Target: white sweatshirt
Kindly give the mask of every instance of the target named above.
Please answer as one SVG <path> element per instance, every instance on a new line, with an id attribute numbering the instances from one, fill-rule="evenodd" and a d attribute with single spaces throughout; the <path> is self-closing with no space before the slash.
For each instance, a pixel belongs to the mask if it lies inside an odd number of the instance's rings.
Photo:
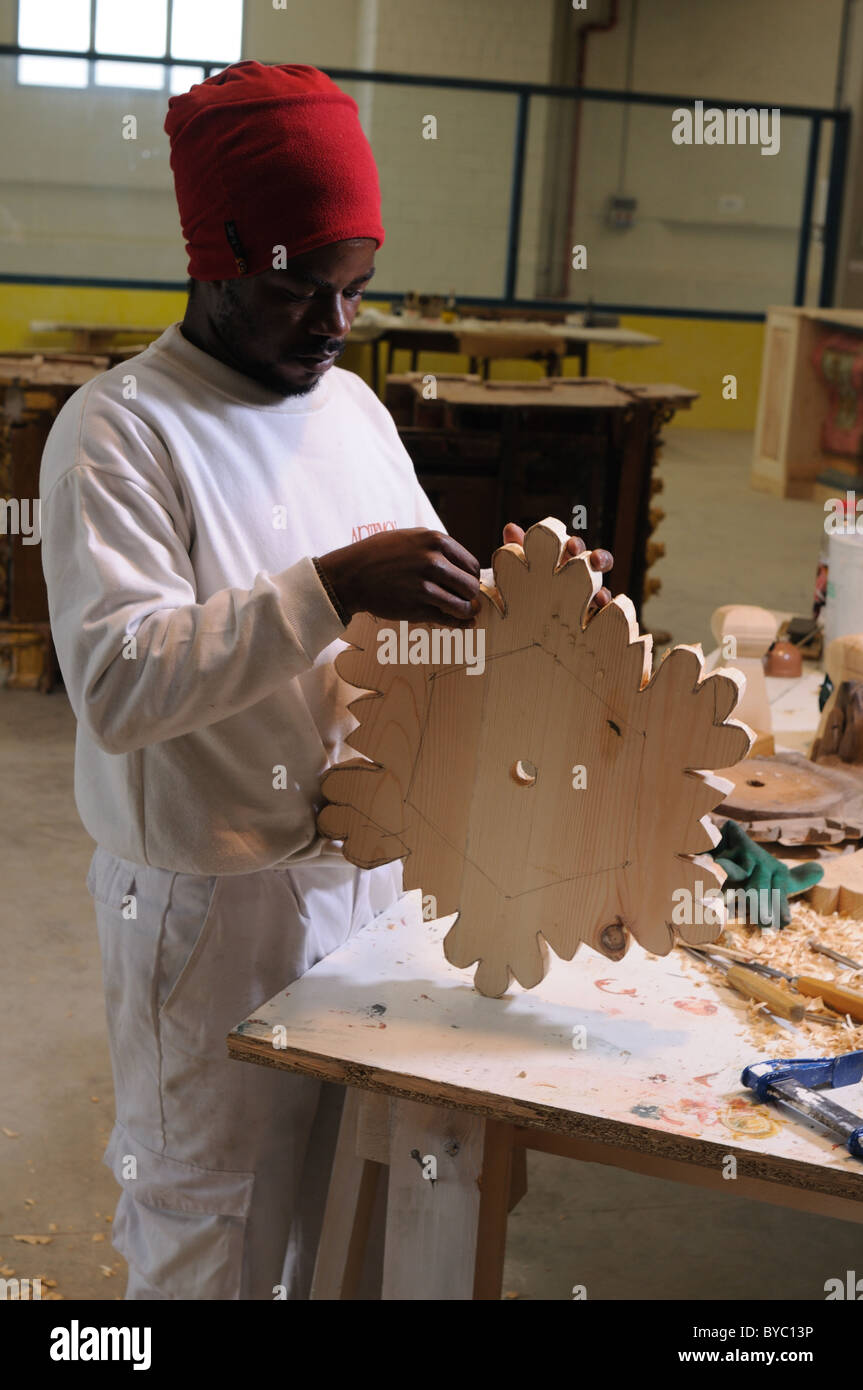
<path id="1" fill-rule="evenodd" d="M 186 873 L 233 874 L 340 852 L 315 832 L 320 776 L 328 764 L 356 754 L 343 741 L 356 722 L 345 707 L 358 693 L 336 675 L 332 664 L 344 629 L 310 560 L 385 528 L 443 527 L 416 478 L 391 416 L 358 375 L 333 367 L 306 397 L 279 398 L 187 342 L 175 324 L 144 352 L 92 380 L 66 403 L 47 438 L 40 479 L 42 550 L 53 634 L 69 698 L 78 721 L 75 769 L 76 802 L 85 827 L 102 848 L 131 861 Z"/>

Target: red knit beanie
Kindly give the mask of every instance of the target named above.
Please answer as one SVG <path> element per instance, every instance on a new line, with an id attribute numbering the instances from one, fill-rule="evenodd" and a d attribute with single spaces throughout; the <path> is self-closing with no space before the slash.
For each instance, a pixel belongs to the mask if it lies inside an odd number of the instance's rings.
<path id="1" fill-rule="evenodd" d="M 317 68 L 299 65 L 268 66 L 243 60 L 170 99 L 165 128 L 171 143 L 171 164 L 191 277 L 204 281 L 228 279 L 272 269 L 278 248 L 284 247 L 283 260 L 343 239 L 366 237 L 383 244 L 378 176 L 371 149 L 360 125 L 356 103 Z"/>

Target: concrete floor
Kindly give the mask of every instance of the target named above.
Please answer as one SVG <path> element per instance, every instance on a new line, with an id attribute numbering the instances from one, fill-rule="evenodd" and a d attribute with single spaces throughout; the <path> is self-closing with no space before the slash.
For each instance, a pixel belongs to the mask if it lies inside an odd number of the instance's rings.
<path id="1" fill-rule="evenodd" d="M 68 1299 L 116 1300 L 124 1291 L 124 1268 L 110 1245 L 110 1224 L 118 1189 L 100 1159 L 111 1127 L 113 1104 L 95 924 L 84 881 L 93 846 L 77 820 L 72 793 L 74 721 L 63 693 L 46 696 L 0 691 L 0 756 L 3 772 L 0 831 L 4 966 L 0 988 L 4 1034 L 0 1127 L 0 1272 L 56 1280 L 56 1292 Z M 582 1284 L 589 1299 L 823 1299 L 825 1279 L 863 1268 L 863 1228 L 601 1167 L 533 1154 L 529 1162 L 529 1192 L 511 1217 L 505 1290 L 508 1297 L 565 1301 Z M 823 518 L 818 504 L 774 500 L 748 490 L 749 435 L 672 430 L 662 463 L 666 519 L 657 535 L 668 547 L 658 569 L 664 589 L 644 611 L 647 626 L 670 629 L 675 641 L 710 643 L 709 614 L 720 602 L 743 601 L 808 613 Z M 50 1237 L 45 1246 L 14 1241 L 14 1235 Z"/>

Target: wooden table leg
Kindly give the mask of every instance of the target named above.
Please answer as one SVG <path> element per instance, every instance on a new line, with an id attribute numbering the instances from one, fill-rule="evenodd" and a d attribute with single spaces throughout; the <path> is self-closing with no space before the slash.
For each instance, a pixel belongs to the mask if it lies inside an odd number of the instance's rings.
<path id="1" fill-rule="evenodd" d="M 471 1300 L 473 1296 L 480 1212 L 479 1180 L 483 1161 L 485 1120 L 462 1112 L 404 1100 L 393 1101 L 390 1147 L 390 1165 L 382 1299 L 433 1301 Z M 424 1177 L 424 1170 L 437 1176 Z"/>
<path id="2" fill-rule="evenodd" d="M 379 1184 L 386 1170 L 380 1163 L 359 1157 L 357 1153 L 357 1125 L 362 1093 L 351 1087 L 346 1094 L 311 1290 L 312 1300 L 349 1300 L 356 1296 L 362 1275 L 370 1226 Z"/>
<path id="3" fill-rule="evenodd" d="M 520 1171 L 513 1184 L 513 1127 L 506 1123 L 490 1120 L 485 1123 L 484 1145 L 480 1183 L 481 1198 L 478 1220 L 478 1234 L 473 1299 L 496 1302 L 501 1298 L 507 1222 L 512 1196 L 518 1201 L 521 1176 Z"/>

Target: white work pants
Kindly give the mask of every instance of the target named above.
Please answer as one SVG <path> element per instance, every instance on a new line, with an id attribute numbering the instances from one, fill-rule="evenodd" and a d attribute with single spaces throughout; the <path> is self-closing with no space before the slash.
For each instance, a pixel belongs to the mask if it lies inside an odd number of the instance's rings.
<path id="1" fill-rule="evenodd" d="M 308 1298 L 343 1097 L 343 1087 L 227 1058 L 227 1032 L 395 901 L 401 891 L 401 862 L 367 872 L 333 859 L 235 876 L 205 877 L 139 866 L 97 848 L 86 881 L 96 903 L 116 1101 L 116 1123 L 104 1158 L 123 1189 L 114 1220 L 113 1243 L 130 1265 L 126 1299 L 274 1299 L 283 1285 L 288 1299 Z"/>

